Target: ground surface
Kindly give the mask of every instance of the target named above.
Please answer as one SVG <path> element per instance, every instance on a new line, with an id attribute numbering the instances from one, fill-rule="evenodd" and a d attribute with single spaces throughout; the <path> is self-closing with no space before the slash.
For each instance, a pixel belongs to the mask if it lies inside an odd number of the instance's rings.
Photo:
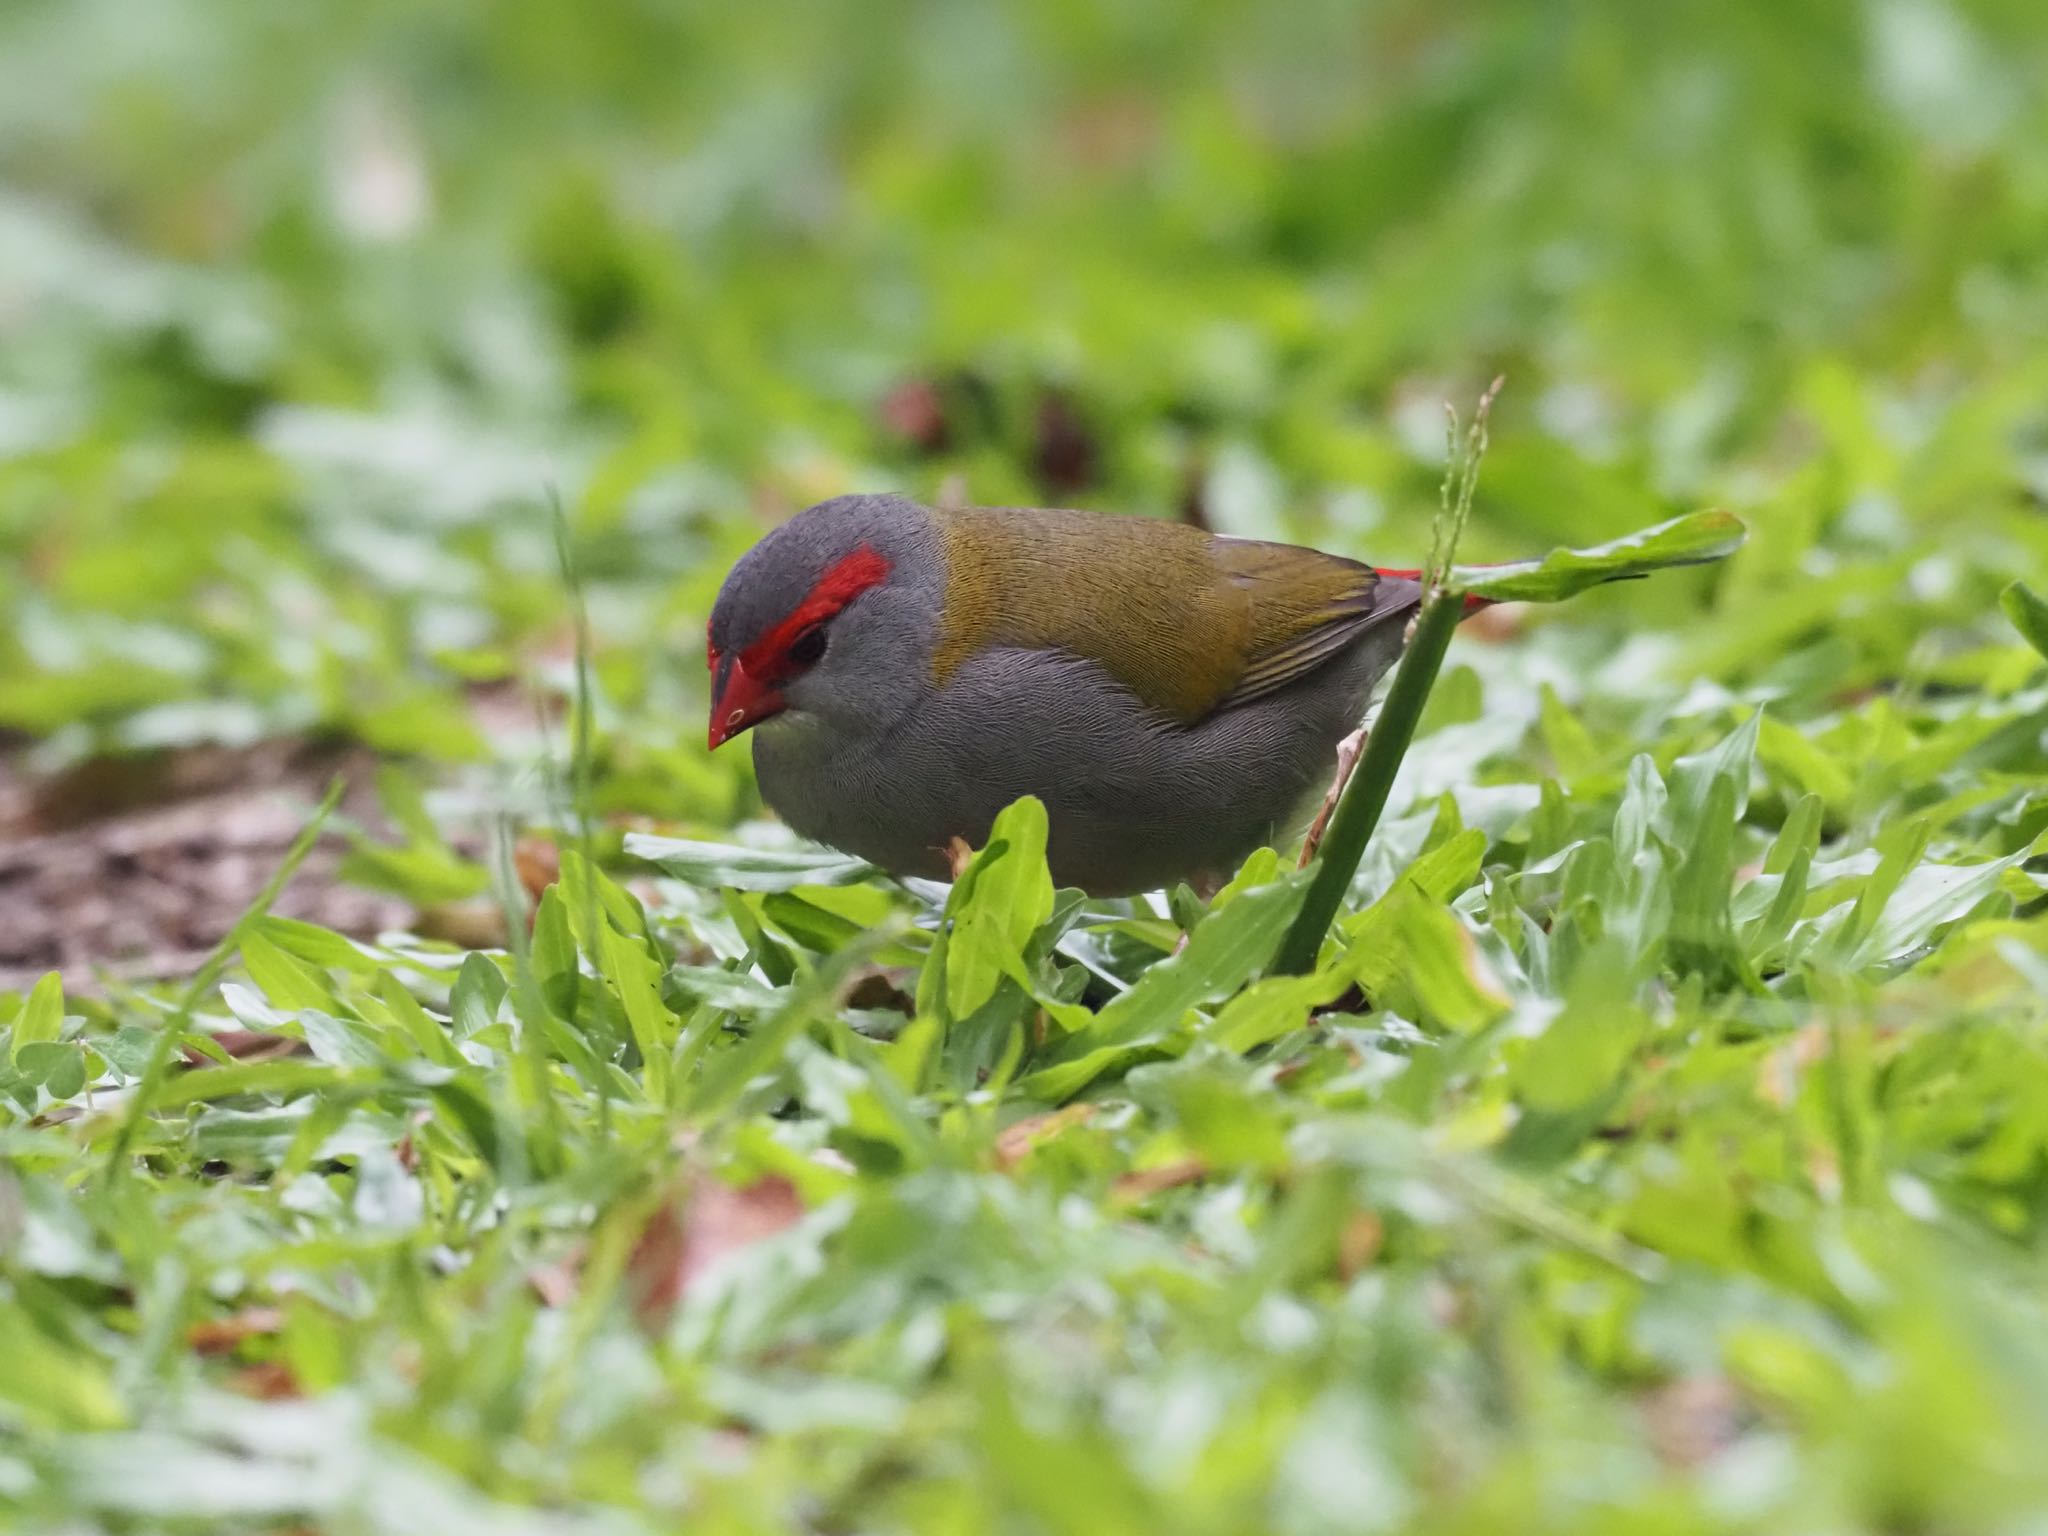
<path id="1" fill-rule="evenodd" d="M 22 0 L 0 19 L 0 1521 L 68 1532 L 1075 1531 L 2038 1532 L 2047 1518 L 2048 669 L 1997 607 L 2008 581 L 2048 571 L 2048 27 L 2032 0 L 1891 0 L 1798 6 L 1222 5 L 295 6 Z M 1028 807 L 951 908 L 795 846 L 760 818 L 742 754 L 703 751 L 702 623 L 722 572 L 777 517 L 849 488 L 1085 504 L 1416 563 L 1427 548 L 1449 402 L 1507 374 L 1466 554 L 1480 560 L 1598 541 L 1714 504 L 1751 524 L 1742 554 L 1461 634 L 1348 908 L 1309 978 L 1264 974 L 1300 892 L 1264 860 L 1206 909 L 1077 903 L 1044 883 Z M 317 837 L 300 834 L 337 773 L 345 791 Z"/>

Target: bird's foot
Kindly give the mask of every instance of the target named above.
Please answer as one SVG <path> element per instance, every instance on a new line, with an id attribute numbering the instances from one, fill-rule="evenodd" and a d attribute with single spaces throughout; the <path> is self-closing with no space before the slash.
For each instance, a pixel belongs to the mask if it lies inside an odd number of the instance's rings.
<path id="1" fill-rule="evenodd" d="M 955 836 L 948 841 L 945 853 L 951 872 L 951 878 L 956 882 L 961 878 L 973 854 L 973 850 L 963 837 Z"/>
<path id="2" fill-rule="evenodd" d="M 1332 783 L 1307 833 L 1298 862 L 1298 868 L 1304 868 L 1314 859 L 1332 816 L 1351 775 L 1355 769 L 1367 738 L 1367 730 L 1362 727 L 1343 738 L 1337 746 L 1337 769 Z"/>

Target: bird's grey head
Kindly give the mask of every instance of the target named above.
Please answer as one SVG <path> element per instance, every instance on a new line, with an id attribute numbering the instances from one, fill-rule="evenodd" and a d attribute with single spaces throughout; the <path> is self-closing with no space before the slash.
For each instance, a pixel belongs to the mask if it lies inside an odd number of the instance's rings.
<path id="1" fill-rule="evenodd" d="M 856 735 L 885 730 L 929 688 L 930 661 L 939 623 L 944 566 L 929 511 L 899 495 L 849 495 L 816 504 L 770 533 L 743 556 L 726 578 L 711 616 L 707 639 L 713 691 L 708 741 L 713 747 L 762 722 L 782 716 L 793 726 L 809 723 Z"/>

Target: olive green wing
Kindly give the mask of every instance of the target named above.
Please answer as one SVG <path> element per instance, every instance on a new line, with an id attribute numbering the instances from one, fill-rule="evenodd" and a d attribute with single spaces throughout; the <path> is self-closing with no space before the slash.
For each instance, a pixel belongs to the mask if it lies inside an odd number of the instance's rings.
<path id="1" fill-rule="evenodd" d="M 1366 628 L 1413 609 L 1413 583 L 1382 579 L 1368 566 L 1309 548 L 1213 536 L 1183 523 L 1064 510 L 969 508 L 943 514 L 935 521 L 946 565 L 946 599 L 933 660 L 934 680 L 943 686 L 966 659 L 993 645 L 1057 650 L 1096 661 L 1152 708 L 1187 725 L 1284 687 L 1328 662 Z"/>
<path id="2" fill-rule="evenodd" d="M 947 564 L 947 596 L 933 665 L 935 681 L 943 684 L 967 658 L 992 645 L 1055 650 L 1096 661 L 1149 706 L 1186 725 L 1201 720 L 1239 683 L 1252 627 L 1253 601 L 1247 592 L 1223 576 L 1211 555 L 1212 536 L 1190 526 L 1160 520 L 1053 509 L 967 509 L 943 515 L 937 524 Z"/>
<path id="3" fill-rule="evenodd" d="M 1217 701 L 1217 708 L 1233 707 L 1276 691 L 1312 673 L 1352 644 L 1364 631 L 1384 623 L 1403 622 L 1416 606 L 1418 593 L 1414 582 L 1382 576 L 1369 566 L 1310 548 L 1216 537 L 1211 544 L 1211 557 L 1227 578 L 1249 601 L 1249 619 L 1241 668 L 1234 685 Z"/>

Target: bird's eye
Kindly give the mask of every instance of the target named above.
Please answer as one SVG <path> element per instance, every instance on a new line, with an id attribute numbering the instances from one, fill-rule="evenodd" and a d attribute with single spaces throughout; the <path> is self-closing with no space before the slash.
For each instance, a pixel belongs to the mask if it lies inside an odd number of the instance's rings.
<path id="1" fill-rule="evenodd" d="M 795 667 L 808 668 L 821 660 L 827 650 L 827 636 L 823 626 L 819 625 L 804 630 L 788 646 L 785 653 L 788 662 Z"/>

